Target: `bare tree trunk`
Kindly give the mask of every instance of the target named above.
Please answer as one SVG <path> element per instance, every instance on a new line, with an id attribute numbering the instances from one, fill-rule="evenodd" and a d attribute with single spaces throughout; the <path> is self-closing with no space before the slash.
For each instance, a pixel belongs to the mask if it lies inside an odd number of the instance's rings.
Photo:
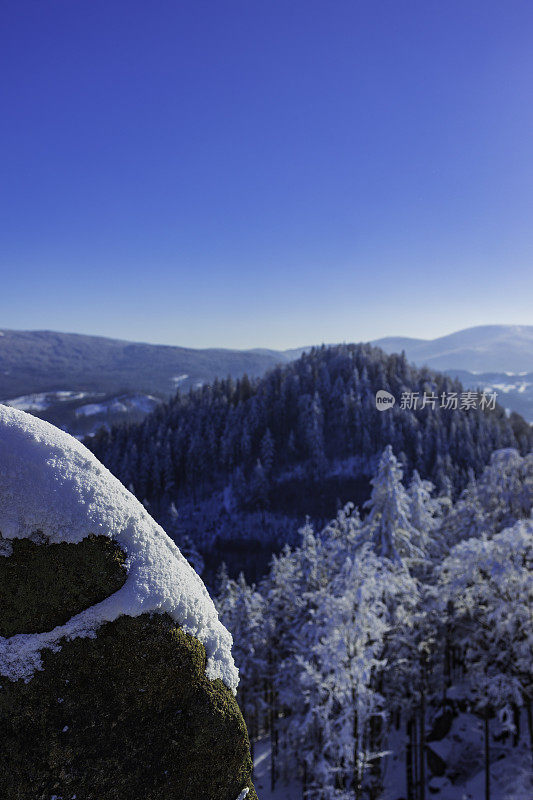
<path id="1" fill-rule="evenodd" d="M 415 800 L 413 781 L 413 721 L 411 717 L 407 722 L 407 730 L 406 759 L 406 780 L 407 800 Z"/>
<path id="2" fill-rule="evenodd" d="M 452 673 L 453 669 L 452 664 L 451 641 L 450 626 L 449 620 L 453 612 L 453 605 L 449 602 L 447 610 L 447 616 L 444 653 L 443 655 L 444 659 L 443 682 L 443 700 L 446 700 L 447 691 L 452 684 Z"/>
<path id="3" fill-rule="evenodd" d="M 414 774 L 414 797 L 418 800 L 419 796 L 419 766 L 418 743 L 418 739 L 417 720 L 415 715 L 412 722 L 413 736 L 413 752 Z"/>
<path id="4" fill-rule="evenodd" d="M 382 716 L 373 716 L 370 721 L 371 739 L 371 749 L 374 753 L 379 752 L 383 749 L 384 723 Z M 382 762 L 380 756 L 375 756 L 372 760 L 371 769 L 370 769 L 372 777 L 371 784 L 371 790 L 376 799 L 380 796 L 383 789 L 383 777 Z M 376 687 L 379 694 L 383 694 L 383 677 L 379 676 Z"/>
<path id="5" fill-rule="evenodd" d="M 276 781 L 276 752 L 275 739 L 276 735 L 275 730 L 274 715 L 274 711 L 271 705 L 270 712 L 270 747 L 271 745 L 270 754 L 270 783 L 271 791 L 274 792 Z"/>
<path id="6" fill-rule="evenodd" d="M 356 800 L 360 798 L 362 790 L 362 785 L 359 767 L 359 760 L 358 760 L 360 748 L 359 733 L 356 693 L 355 689 L 352 689 L 352 704 L 354 709 L 353 730 L 353 787 L 355 799 Z"/>
<path id="7" fill-rule="evenodd" d="M 426 733 L 425 729 L 426 725 L 426 716 L 425 699 L 424 697 L 420 711 L 420 742 L 418 750 L 418 756 L 420 761 L 419 774 L 419 782 L 420 780 L 418 795 L 421 800 L 426 800 Z"/>
<path id="8" fill-rule="evenodd" d="M 527 719 L 530 744 L 532 759 L 533 761 L 533 720 L 532 705 L 530 697 L 524 697 Z"/>
<path id="9" fill-rule="evenodd" d="M 276 742 L 276 733 L 275 690 L 270 676 L 268 690 L 268 711 L 270 742 L 270 781 L 271 791 L 274 792 L 276 781 L 276 757 L 277 753 Z M 272 673 L 272 655 L 270 650 L 268 654 L 269 672 L 271 676 Z"/>
<path id="10" fill-rule="evenodd" d="M 485 710 L 484 725 L 485 749 L 485 800 L 490 800 L 490 742 L 489 735 L 490 737 L 489 718 L 489 710 L 487 706 Z"/>
<path id="11" fill-rule="evenodd" d="M 513 736 L 513 746 L 516 747 L 520 740 L 521 729 L 520 722 L 520 710 L 517 704 L 513 702 L 513 722 L 515 730 Z"/>
<path id="12" fill-rule="evenodd" d="M 370 764 L 370 788 L 369 797 L 373 800 L 378 797 L 382 790 L 382 778 L 381 759 L 377 756 L 373 755 Z M 382 749 L 381 747 L 382 743 L 383 727 L 382 718 L 374 716 L 370 721 L 370 749 L 373 754 Z"/>
<path id="13" fill-rule="evenodd" d="M 422 683 L 421 692 L 420 717 L 420 742 L 419 753 L 420 765 L 419 769 L 420 777 L 420 785 L 419 796 L 420 800 L 425 800 L 426 790 L 426 749 L 425 732 L 426 710 L 426 702 L 425 687 Z"/>

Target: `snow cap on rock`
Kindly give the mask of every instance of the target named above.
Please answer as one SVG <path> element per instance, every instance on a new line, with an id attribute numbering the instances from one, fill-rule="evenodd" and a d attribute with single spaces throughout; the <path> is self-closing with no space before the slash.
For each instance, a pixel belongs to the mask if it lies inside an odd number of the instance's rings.
<path id="1" fill-rule="evenodd" d="M 215 607 L 203 583 L 166 533 L 150 516 L 143 506 L 79 441 L 50 424 L 19 410 L 0 405 L 0 533 L 4 543 L 4 555 L 9 556 L 8 539 L 29 537 L 40 530 L 49 541 L 78 543 L 91 533 L 111 537 L 126 552 L 127 580 L 120 590 L 73 617 L 66 624 L 42 634 L 17 634 L 8 639 L 0 637 L 0 673 L 14 680 L 21 678 L 29 679 L 35 670 L 41 667 L 40 651 L 44 648 L 58 649 L 62 637 L 93 636 L 100 625 L 114 620 L 122 614 L 134 617 L 147 612 L 168 613 L 181 628 L 202 642 L 207 654 L 206 676 L 211 679 L 220 678 L 234 693 L 238 683 L 238 673 L 231 655 L 232 636 L 219 621 Z"/>

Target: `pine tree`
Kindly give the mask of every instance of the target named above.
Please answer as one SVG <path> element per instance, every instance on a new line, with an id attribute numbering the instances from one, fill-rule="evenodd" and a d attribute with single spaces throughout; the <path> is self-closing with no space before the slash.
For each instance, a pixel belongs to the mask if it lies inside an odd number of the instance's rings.
<path id="1" fill-rule="evenodd" d="M 274 461 L 274 443 L 272 435 L 269 428 L 267 428 L 265 433 L 261 442 L 260 455 L 260 460 L 267 475 L 271 473 Z"/>
<path id="2" fill-rule="evenodd" d="M 409 507 L 410 522 L 417 532 L 412 541 L 422 552 L 426 556 L 430 553 L 437 555 L 441 553 L 443 546 L 438 531 L 440 526 L 443 502 L 432 497 L 435 487 L 430 481 L 421 480 L 418 470 L 414 470 L 408 492 L 410 502 Z"/>
<path id="3" fill-rule="evenodd" d="M 404 559 L 420 559 L 424 557 L 423 549 L 415 543 L 420 537 L 420 532 L 415 529 L 410 520 L 410 499 L 402 484 L 402 471 L 392 451 L 392 447 L 388 444 L 381 457 L 377 474 L 371 481 L 373 487 L 370 498 L 365 505 L 369 512 L 362 531 L 362 541 L 371 542 L 376 554 L 397 563 L 402 563 Z"/>
<path id="4" fill-rule="evenodd" d="M 533 754 L 533 728 L 531 711 L 533 647 L 531 608 L 532 599 L 531 576 L 533 572 L 533 523 L 529 520 L 520 522 L 489 539 L 485 536 L 469 539 L 456 545 L 440 568 L 440 587 L 442 595 L 442 609 L 447 611 L 450 626 L 457 645 L 461 649 L 467 695 L 484 722 L 485 778 L 485 797 L 490 799 L 490 720 L 495 714 L 500 731 L 515 731 L 516 715 L 513 710 L 526 705 L 531 748 Z"/>
<path id="5" fill-rule="evenodd" d="M 248 499 L 248 487 L 241 467 L 237 467 L 232 476 L 231 485 L 232 493 L 238 506 L 243 507 Z"/>
<path id="6" fill-rule="evenodd" d="M 174 468 L 170 443 L 171 442 L 167 441 L 164 448 L 162 466 L 162 480 L 165 494 L 170 497 L 174 496 L 176 492 L 176 487 L 174 473 Z"/>
<path id="7" fill-rule="evenodd" d="M 250 490 L 249 505 L 251 508 L 263 510 L 267 508 L 269 503 L 269 482 L 261 461 L 258 459 L 250 481 Z"/>
<path id="8" fill-rule="evenodd" d="M 267 672 L 265 653 L 266 630 L 264 616 L 264 599 L 254 586 L 249 586 L 241 572 L 236 582 L 227 578 L 227 571 L 219 572 L 220 591 L 217 601 L 217 606 L 221 620 L 234 636 L 233 654 L 240 678 L 238 693 L 239 704 L 247 724 L 253 753 L 253 739 L 258 734 L 262 707 L 262 690 Z"/>

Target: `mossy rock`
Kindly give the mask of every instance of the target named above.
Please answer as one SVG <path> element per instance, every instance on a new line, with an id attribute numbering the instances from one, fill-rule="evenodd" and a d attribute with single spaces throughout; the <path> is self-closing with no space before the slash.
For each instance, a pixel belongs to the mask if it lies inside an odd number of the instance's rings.
<path id="1" fill-rule="evenodd" d="M 246 727 L 232 692 L 219 680 L 210 681 L 205 675 L 206 651 L 198 640 L 182 631 L 168 615 L 153 613 L 135 617 L 123 616 L 98 628 L 96 637 L 62 640 L 60 651 L 42 650 L 43 667 L 28 682 L 0 680 L 0 797 L 12 800 L 71 800 L 236 800 L 244 786 L 249 788 L 248 800 L 258 800 L 251 779 L 251 764 Z M 12 555 L 0 557 L 0 583 L 4 596 L 0 605 L 0 635 L 48 630 L 119 589 L 126 577 L 123 552 L 106 537 L 91 537 L 76 545 L 53 545 L 14 540 Z M 15 589 L 15 598 L 8 599 L 8 589 Z"/>
<path id="2" fill-rule="evenodd" d="M 45 632 L 65 623 L 75 614 L 99 602 L 120 589 L 127 577 L 124 552 L 108 537 L 91 535 L 77 544 L 63 542 L 59 543 L 45 544 L 46 540 L 42 534 L 35 536 L 36 541 L 25 539 L 12 540 L 12 556 L 0 558 L 0 636 L 9 637 L 17 633 L 36 633 Z"/>

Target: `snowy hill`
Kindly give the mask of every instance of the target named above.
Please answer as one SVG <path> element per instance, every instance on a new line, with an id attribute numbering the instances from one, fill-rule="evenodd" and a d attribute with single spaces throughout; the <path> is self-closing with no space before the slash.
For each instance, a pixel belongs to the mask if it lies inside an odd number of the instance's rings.
<path id="1" fill-rule="evenodd" d="M 372 342 L 388 353 L 405 351 L 408 359 L 420 366 L 426 365 L 439 371 L 456 370 L 463 370 L 474 373 L 479 372 L 533 372 L 533 326 L 515 326 L 496 325 L 473 327 L 431 340 L 415 339 L 403 337 L 389 337 L 376 340 Z"/>
<path id="2" fill-rule="evenodd" d="M 13 397 L 35 393 L 62 390 L 114 393 L 125 392 L 152 393 L 164 396 L 172 395 L 178 384 L 186 388 L 228 375 L 237 376 L 246 372 L 251 376 L 262 375 L 267 368 L 279 362 L 279 354 L 250 352 L 215 348 L 202 350 L 112 339 L 103 337 L 45 331 L 16 331 L 3 329 L 0 333 L 0 398 Z"/>
<path id="3" fill-rule="evenodd" d="M 418 366 L 429 366 L 459 379 L 466 388 L 497 392 L 501 405 L 522 415 L 528 422 L 533 423 L 533 326 L 478 326 L 432 340 L 426 340 L 401 337 L 388 337 L 372 342 L 388 353 L 399 353 L 405 351 L 407 358 Z"/>

